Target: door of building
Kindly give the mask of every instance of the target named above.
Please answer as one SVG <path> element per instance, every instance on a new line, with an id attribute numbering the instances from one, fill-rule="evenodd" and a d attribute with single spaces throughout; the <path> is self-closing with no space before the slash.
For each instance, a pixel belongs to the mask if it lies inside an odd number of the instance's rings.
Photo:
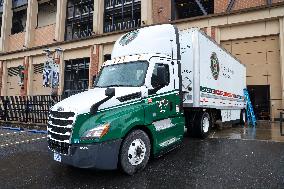
<path id="1" fill-rule="evenodd" d="M 249 93 L 251 100 L 255 113 L 257 120 L 270 120 L 270 86 L 268 85 L 249 85 L 248 88 Z"/>
<path id="2" fill-rule="evenodd" d="M 68 97 L 69 96 L 83 91 L 88 90 L 89 84 L 89 72 L 90 58 L 81 58 L 79 59 L 75 59 L 66 61 L 65 63 L 64 82 L 64 94 L 63 92 L 64 97 Z"/>

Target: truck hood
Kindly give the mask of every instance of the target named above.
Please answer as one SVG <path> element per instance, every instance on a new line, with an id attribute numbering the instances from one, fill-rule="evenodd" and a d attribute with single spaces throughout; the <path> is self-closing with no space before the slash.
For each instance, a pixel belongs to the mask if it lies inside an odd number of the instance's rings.
<path id="1" fill-rule="evenodd" d="M 94 88 L 96 89 L 91 89 L 87 91 L 71 96 L 70 97 L 63 100 L 54 105 L 51 110 L 54 111 L 75 112 L 76 114 L 80 114 L 89 113 L 92 106 L 93 105 L 102 100 L 106 98 L 105 93 L 106 88 Z M 141 91 L 139 87 L 117 87 L 119 88 L 115 88 L 115 92 L 116 96 L 113 97 L 109 100 L 102 104 L 99 108 L 100 109 L 98 110 L 112 107 L 126 102 L 121 102 L 116 98 L 120 97 L 139 92 Z"/>

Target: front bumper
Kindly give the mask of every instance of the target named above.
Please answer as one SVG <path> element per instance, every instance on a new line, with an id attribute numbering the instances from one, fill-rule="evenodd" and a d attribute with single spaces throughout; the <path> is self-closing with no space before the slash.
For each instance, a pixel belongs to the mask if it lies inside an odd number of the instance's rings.
<path id="1" fill-rule="evenodd" d="M 121 139 L 110 141 L 99 143 L 90 144 L 86 145 L 80 144 L 75 144 L 70 146 L 70 151 L 69 155 L 61 155 L 61 162 L 75 167 L 82 168 L 94 168 L 99 169 L 110 170 L 117 169 L 119 152 L 122 139 Z M 50 151 L 50 153 L 53 159 L 54 152 Z"/>

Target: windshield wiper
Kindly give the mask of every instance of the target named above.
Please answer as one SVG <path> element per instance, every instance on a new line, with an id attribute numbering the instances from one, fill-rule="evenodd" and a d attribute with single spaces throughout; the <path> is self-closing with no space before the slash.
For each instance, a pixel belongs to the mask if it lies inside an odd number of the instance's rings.
<path id="1" fill-rule="evenodd" d="M 103 88 L 116 87 L 136 87 L 138 86 L 128 85 L 116 85 L 118 84 L 114 85 L 102 86 L 96 86 L 94 87 Z"/>
<path id="2" fill-rule="evenodd" d="M 95 87 L 103 88 L 116 87 L 121 87 L 125 85 L 109 85 L 107 86 L 97 86 Z"/>

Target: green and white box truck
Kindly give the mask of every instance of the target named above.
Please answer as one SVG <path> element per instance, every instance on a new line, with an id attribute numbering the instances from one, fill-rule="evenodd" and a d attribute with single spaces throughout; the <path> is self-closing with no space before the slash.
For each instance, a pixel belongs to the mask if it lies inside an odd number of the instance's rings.
<path id="1" fill-rule="evenodd" d="M 115 44 L 112 54 L 112 59 L 104 63 L 95 81 L 94 88 L 63 100 L 52 107 L 49 117 L 48 126 L 48 145 L 53 159 L 62 163 L 81 168 L 114 169 L 121 167 L 127 174 L 133 174 L 146 166 L 150 156 L 156 157 L 174 148 L 182 141 L 186 127 L 189 134 L 200 137 L 205 138 L 216 121 L 229 122 L 241 122 L 245 119 L 244 115 L 246 104 L 244 99 L 243 90 L 246 86 L 246 67 L 198 29 L 190 29 L 179 31 L 175 26 L 167 24 L 147 27 L 130 32 L 121 37 Z"/>

